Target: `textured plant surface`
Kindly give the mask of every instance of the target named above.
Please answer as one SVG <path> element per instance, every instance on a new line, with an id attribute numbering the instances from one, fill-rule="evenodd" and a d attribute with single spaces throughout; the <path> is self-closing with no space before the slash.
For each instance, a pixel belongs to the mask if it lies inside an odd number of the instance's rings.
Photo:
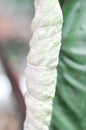
<path id="1" fill-rule="evenodd" d="M 30 43 L 30 51 L 28 55 L 27 61 L 26 78 L 26 87 L 27 85 L 26 100 L 27 109 L 26 116 L 27 114 L 26 119 L 24 127 L 25 130 L 48 130 L 50 123 L 52 112 L 52 108 L 53 98 L 55 93 L 55 89 L 56 83 L 57 72 L 56 68 L 58 61 L 59 52 L 61 44 L 61 38 L 62 18 L 62 14 L 60 6 L 58 2 L 58 0 L 35 0 L 35 16 L 32 23 L 33 36 Z"/>

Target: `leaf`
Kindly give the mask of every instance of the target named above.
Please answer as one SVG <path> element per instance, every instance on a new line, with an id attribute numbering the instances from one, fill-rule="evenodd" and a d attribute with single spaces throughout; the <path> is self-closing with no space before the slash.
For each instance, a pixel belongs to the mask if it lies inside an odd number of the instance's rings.
<path id="1" fill-rule="evenodd" d="M 64 0 L 59 0 L 60 6 L 62 7 L 64 3 Z"/>
<path id="2" fill-rule="evenodd" d="M 65 3 L 63 10 L 64 17 L 63 34 L 63 43 L 60 54 L 60 57 L 58 69 L 57 88 L 54 101 L 53 108 L 53 113 L 50 128 L 50 130 L 86 130 L 86 24 L 86 0 L 71 0 Z"/>

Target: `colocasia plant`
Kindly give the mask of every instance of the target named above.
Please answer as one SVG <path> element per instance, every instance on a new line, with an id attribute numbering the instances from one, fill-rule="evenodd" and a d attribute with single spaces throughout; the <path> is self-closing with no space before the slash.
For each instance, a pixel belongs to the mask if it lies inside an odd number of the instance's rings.
<path id="1" fill-rule="evenodd" d="M 53 106 L 53 100 L 55 92 L 56 86 L 57 73 L 57 69 L 56 69 L 58 61 L 60 48 L 61 44 L 61 34 L 63 18 L 62 13 L 58 0 L 35 0 L 35 14 L 34 18 L 32 22 L 32 28 L 33 34 L 32 38 L 30 42 L 30 50 L 27 59 L 27 67 L 25 72 L 26 78 L 26 82 L 27 90 L 25 99 L 26 103 L 27 110 L 26 113 L 26 120 L 24 126 L 24 130 L 48 130 L 49 128 L 50 123 L 52 114 Z"/>

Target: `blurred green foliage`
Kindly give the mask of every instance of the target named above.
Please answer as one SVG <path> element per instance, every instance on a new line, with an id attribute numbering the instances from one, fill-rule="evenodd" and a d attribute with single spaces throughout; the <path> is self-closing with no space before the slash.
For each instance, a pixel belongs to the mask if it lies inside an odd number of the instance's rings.
<path id="1" fill-rule="evenodd" d="M 33 11 L 34 6 L 33 2 L 34 4 L 34 0 L 14 0 L 16 1 L 16 5 L 20 6 L 18 7 L 23 7 L 24 9 L 24 7 L 28 9 L 29 11 Z M 28 11 L 28 13 L 29 13 L 29 12 Z"/>
<path id="2" fill-rule="evenodd" d="M 64 0 L 59 0 L 59 2 L 61 6 L 62 7 L 64 3 Z"/>
<path id="3" fill-rule="evenodd" d="M 32 15 L 33 17 L 34 7 L 33 0 L 0 0 L 0 11 L 1 15 L 4 15 L 4 12 L 10 14 L 11 12 L 11 14 L 16 16 L 17 14 L 22 15 L 20 14 L 25 15 Z M 1 13 L 3 10 L 3 14 Z"/>
<path id="4" fill-rule="evenodd" d="M 10 59 L 11 65 L 12 66 L 13 64 L 13 69 L 14 67 L 17 71 L 17 72 L 21 74 L 22 72 L 24 75 L 24 71 L 26 66 L 26 57 L 29 50 L 29 46 L 26 41 L 25 43 L 25 40 L 19 39 L 18 39 L 12 39 L 8 40 L 6 45 L 5 46 L 7 55 L 10 56 L 8 58 Z"/>
<path id="5" fill-rule="evenodd" d="M 63 8 L 64 21 L 63 28 L 63 32 L 62 47 L 61 49 L 59 62 L 58 71 L 57 86 L 54 101 L 53 114 L 50 127 L 50 130 L 86 130 L 86 24 L 86 1 L 84 0 L 69 0 L 65 2 Z"/>

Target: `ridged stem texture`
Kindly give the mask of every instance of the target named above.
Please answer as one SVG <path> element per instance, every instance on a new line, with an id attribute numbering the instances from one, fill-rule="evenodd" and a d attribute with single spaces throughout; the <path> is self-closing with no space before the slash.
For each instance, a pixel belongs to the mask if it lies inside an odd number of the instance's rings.
<path id="1" fill-rule="evenodd" d="M 26 118 L 24 126 L 24 130 L 48 130 L 49 128 L 52 112 L 53 107 L 52 107 L 56 84 L 57 73 L 57 69 L 56 69 L 58 61 L 59 54 L 61 43 L 61 35 L 62 23 L 63 19 L 61 9 L 58 0 L 35 0 L 35 14 L 34 18 L 32 22 L 32 28 L 33 34 L 32 38 L 30 42 L 30 50 L 27 59 L 27 67 L 25 72 L 26 78 L 26 82 L 27 90 L 25 98 L 27 109 L 26 114 Z"/>

